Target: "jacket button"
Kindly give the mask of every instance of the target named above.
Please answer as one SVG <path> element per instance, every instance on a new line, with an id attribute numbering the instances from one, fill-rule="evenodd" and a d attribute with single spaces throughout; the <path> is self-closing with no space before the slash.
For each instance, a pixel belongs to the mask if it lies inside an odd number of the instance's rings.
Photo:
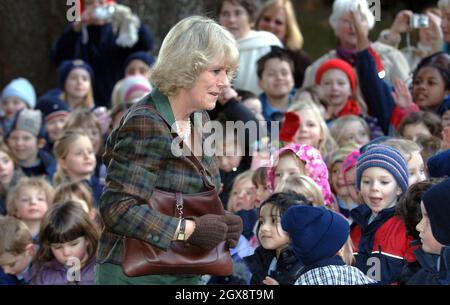
<path id="1" fill-rule="evenodd" d="M 150 232 L 147 236 L 147 239 L 151 239 L 153 236 Z"/>
<path id="2" fill-rule="evenodd" d="M 159 242 L 160 240 L 159 236 L 154 236 L 153 239 L 154 242 Z"/>

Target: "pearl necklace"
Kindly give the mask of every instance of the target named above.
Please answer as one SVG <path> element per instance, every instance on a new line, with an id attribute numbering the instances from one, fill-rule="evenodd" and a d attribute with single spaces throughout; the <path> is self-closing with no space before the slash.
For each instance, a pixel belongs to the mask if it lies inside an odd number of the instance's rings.
<path id="1" fill-rule="evenodd" d="M 177 121 L 177 132 L 180 138 L 184 141 L 185 141 L 190 137 L 191 133 L 191 121 L 189 117 L 186 123 L 186 121 L 183 121 L 184 124 L 182 125 L 187 125 L 186 129 L 180 127 L 180 126 L 179 122 L 181 122 L 181 121 Z"/>

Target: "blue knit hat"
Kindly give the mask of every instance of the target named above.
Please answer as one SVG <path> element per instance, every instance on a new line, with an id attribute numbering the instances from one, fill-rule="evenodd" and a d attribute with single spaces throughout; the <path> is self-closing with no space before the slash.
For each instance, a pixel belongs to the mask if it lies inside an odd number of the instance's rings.
<path id="1" fill-rule="evenodd" d="M 366 148 L 365 152 L 358 158 L 356 177 L 357 189 L 360 190 L 361 177 L 365 170 L 371 167 L 380 167 L 392 174 L 404 194 L 408 187 L 408 170 L 407 163 L 400 151 L 395 148 L 382 144 L 374 144 Z"/>
<path id="2" fill-rule="evenodd" d="M 73 69 L 80 68 L 84 69 L 89 73 L 91 81 L 91 85 L 93 86 L 95 78 L 94 77 L 94 72 L 91 66 L 86 62 L 80 59 L 77 59 L 73 60 L 68 60 L 64 61 L 59 65 L 58 70 L 58 84 L 61 89 L 64 90 L 65 84 L 65 82 L 69 74 Z"/>
<path id="3" fill-rule="evenodd" d="M 68 105 L 64 101 L 60 99 L 59 95 L 48 94 L 40 98 L 40 99 L 36 107 L 36 109 L 40 110 L 44 116 L 46 122 L 58 116 L 64 115 L 68 115 L 70 111 Z"/>
<path id="4" fill-rule="evenodd" d="M 285 212 L 282 218 L 281 223 L 283 230 L 289 234 L 292 244 L 293 251 L 305 265 L 310 265 L 323 259 L 330 258 L 336 255 L 346 242 L 348 238 L 350 230 L 348 221 L 342 216 L 323 207 L 317 207 L 294 205 Z"/>
<path id="5" fill-rule="evenodd" d="M 124 65 L 124 71 L 128 65 L 134 60 L 140 60 L 150 67 L 152 67 L 155 62 L 155 58 L 146 52 L 142 51 L 138 51 L 131 54 L 126 58 Z"/>
<path id="6" fill-rule="evenodd" d="M 450 178 L 448 178 L 443 181 L 435 185 L 425 192 L 422 199 L 429 218 L 432 232 L 436 240 L 443 245 L 450 246 Z"/>
<path id="7" fill-rule="evenodd" d="M 3 99 L 9 97 L 15 97 L 20 99 L 24 101 L 28 105 L 30 109 L 34 108 L 36 104 L 36 94 L 35 90 L 33 86 L 27 79 L 23 78 L 17 78 L 10 82 L 3 90 L 1 98 Z"/>

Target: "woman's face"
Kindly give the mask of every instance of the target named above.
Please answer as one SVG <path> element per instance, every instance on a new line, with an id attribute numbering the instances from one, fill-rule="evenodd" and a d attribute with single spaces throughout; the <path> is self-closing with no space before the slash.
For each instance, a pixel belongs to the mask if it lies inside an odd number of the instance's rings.
<path id="1" fill-rule="evenodd" d="M 422 110 L 428 110 L 433 111 L 437 110 L 442 103 L 446 94 L 450 93 L 446 89 L 445 83 L 441 75 L 438 70 L 432 67 L 425 67 L 420 70 L 413 81 L 413 86 L 412 93 L 413 99 Z"/>
<path id="2" fill-rule="evenodd" d="M 65 91 L 69 97 L 76 99 L 84 99 L 88 94 L 91 88 L 91 83 L 90 74 L 85 69 L 79 68 L 74 68 L 69 74 L 66 80 L 65 85 Z"/>
<path id="3" fill-rule="evenodd" d="M 8 189 L 8 187 L 11 181 L 14 174 L 14 165 L 13 161 L 8 154 L 3 151 L 0 150 L 0 182 L 2 186 L 6 189 Z"/>
<path id="4" fill-rule="evenodd" d="M 340 46 L 346 49 L 352 50 L 356 48 L 357 42 L 356 32 L 355 31 L 352 18 L 349 11 L 340 18 L 337 24 L 335 31 L 335 35 L 339 40 Z M 369 30 L 367 20 L 363 17 L 362 25 L 365 36 L 368 36 Z"/>
<path id="5" fill-rule="evenodd" d="M 258 26 L 258 30 L 262 30 L 267 31 L 272 33 L 280 39 L 280 41 L 284 41 L 286 38 L 286 26 L 287 20 L 285 12 L 282 8 L 272 8 L 265 11 L 261 17 Z"/>
<path id="6" fill-rule="evenodd" d="M 245 38 L 250 32 L 252 25 L 250 18 L 246 10 L 243 6 L 237 4 L 231 1 L 224 1 L 221 8 L 219 16 L 219 23 L 232 33 L 235 39 Z"/>

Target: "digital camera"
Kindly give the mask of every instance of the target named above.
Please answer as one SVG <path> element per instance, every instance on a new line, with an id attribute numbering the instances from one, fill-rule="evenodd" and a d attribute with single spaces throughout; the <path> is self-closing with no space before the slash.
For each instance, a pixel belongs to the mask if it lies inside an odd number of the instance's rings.
<path id="1" fill-rule="evenodd" d="M 112 18 L 115 12 L 115 9 L 113 5 L 106 5 L 104 6 L 100 6 L 96 8 L 95 9 L 95 15 L 97 20 L 108 20 Z"/>
<path id="2" fill-rule="evenodd" d="M 421 14 L 413 14 L 411 18 L 410 19 L 410 27 L 413 29 L 428 28 L 429 26 L 429 18 L 427 15 Z"/>

